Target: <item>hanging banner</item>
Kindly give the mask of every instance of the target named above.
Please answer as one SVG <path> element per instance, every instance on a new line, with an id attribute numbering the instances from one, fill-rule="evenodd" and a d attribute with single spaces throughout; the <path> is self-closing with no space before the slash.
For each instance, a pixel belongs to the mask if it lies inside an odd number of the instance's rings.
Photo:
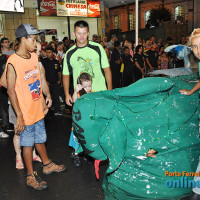
<path id="1" fill-rule="evenodd" d="M 57 0 L 39 0 L 38 3 L 40 16 L 57 16 L 56 1 Z"/>
<path id="2" fill-rule="evenodd" d="M 87 0 L 57 0 L 57 16 L 76 16 L 87 17 Z"/>
<path id="3" fill-rule="evenodd" d="M 88 0 L 88 17 L 100 17 L 100 1 L 92 0 Z"/>

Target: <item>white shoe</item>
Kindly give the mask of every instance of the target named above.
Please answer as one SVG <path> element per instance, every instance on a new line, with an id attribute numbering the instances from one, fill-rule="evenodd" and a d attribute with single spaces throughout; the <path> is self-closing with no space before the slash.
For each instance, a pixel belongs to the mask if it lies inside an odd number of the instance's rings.
<path id="1" fill-rule="evenodd" d="M 9 136 L 9 135 L 3 132 L 0 132 L 0 138 L 8 138 Z"/>

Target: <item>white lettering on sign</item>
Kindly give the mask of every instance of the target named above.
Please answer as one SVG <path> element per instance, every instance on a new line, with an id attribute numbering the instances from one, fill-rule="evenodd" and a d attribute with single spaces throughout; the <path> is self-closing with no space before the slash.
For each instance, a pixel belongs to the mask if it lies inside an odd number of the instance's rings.
<path id="1" fill-rule="evenodd" d="M 95 5 L 89 4 L 88 7 L 90 9 L 97 9 L 98 11 L 99 7 L 99 4 L 93 4 Z"/>
<path id="2" fill-rule="evenodd" d="M 47 2 L 41 1 L 41 6 L 55 7 L 56 5 L 54 1 L 51 1 Z"/>

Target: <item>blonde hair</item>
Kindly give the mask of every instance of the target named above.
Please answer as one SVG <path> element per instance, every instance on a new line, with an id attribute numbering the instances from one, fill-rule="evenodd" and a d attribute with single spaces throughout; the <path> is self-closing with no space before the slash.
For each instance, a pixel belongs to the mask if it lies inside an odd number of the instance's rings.
<path id="1" fill-rule="evenodd" d="M 197 28 L 196 30 L 195 28 L 189 37 L 189 40 L 187 44 L 189 46 L 191 46 L 191 40 L 196 37 L 200 36 L 200 28 Z"/>

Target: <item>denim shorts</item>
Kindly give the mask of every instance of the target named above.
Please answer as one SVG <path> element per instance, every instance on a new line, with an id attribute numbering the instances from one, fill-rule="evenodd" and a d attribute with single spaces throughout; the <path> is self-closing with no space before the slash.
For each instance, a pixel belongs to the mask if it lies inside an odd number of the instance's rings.
<path id="1" fill-rule="evenodd" d="M 41 119 L 41 120 L 37 122 L 32 125 L 25 126 L 25 128 L 23 132 L 20 132 L 20 145 L 23 146 L 30 147 L 35 145 L 33 144 L 38 144 L 45 143 L 47 138 L 46 133 L 44 121 L 44 119 Z"/>

